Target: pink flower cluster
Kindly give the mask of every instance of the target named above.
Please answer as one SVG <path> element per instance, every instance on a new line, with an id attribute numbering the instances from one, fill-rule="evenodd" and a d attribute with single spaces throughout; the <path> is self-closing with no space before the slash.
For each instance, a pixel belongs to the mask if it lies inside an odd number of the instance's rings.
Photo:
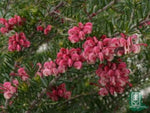
<path id="1" fill-rule="evenodd" d="M 25 20 L 25 19 L 20 17 L 20 16 L 15 15 L 14 17 L 7 20 L 3 18 L 0 18 L 0 24 L 3 24 L 5 26 L 0 28 L 0 32 L 3 34 L 7 33 L 14 28 L 14 26 L 20 25 L 18 26 L 22 25 Z"/>
<path id="2" fill-rule="evenodd" d="M 85 39 L 85 35 L 88 34 L 90 34 L 92 31 L 92 23 L 88 22 L 84 25 L 80 22 L 78 25 L 78 27 L 76 26 L 72 27 L 74 28 L 69 29 L 68 33 L 69 35 L 68 39 L 72 42 L 70 43 L 76 43 L 80 41 L 80 40 L 84 40 Z"/>
<path id="3" fill-rule="evenodd" d="M 43 75 L 47 76 L 50 75 L 55 74 L 53 75 L 58 75 L 60 73 L 64 73 L 67 69 L 68 67 L 72 67 L 72 66 L 77 69 L 81 69 L 82 67 L 82 63 L 84 60 L 82 56 L 81 55 L 81 50 L 80 48 L 74 49 L 76 48 L 73 48 L 69 50 L 70 49 L 61 48 L 59 52 L 57 53 L 57 57 L 55 62 L 51 61 L 49 62 L 45 62 L 44 64 Z"/>
<path id="4" fill-rule="evenodd" d="M 16 51 L 14 50 L 18 51 L 22 51 L 21 50 L 24 46 L 26 48 L 30 47 L 30 43 L 26 38 L 25 34 L 22 32 L 18 34 L 17 32 L 15 35 L 14 35 L 10 37 L 9 38 L 9 43 L 8 50 L 11 51 Z"/>
<path id="5" fill-rule="evenodd" d="M 64 69 L 68 67 L 72 67 L 72 66 L 77 69 L 81 69 L 82 67 L 82 63 L 84 60 L 82 56 L 81 55 L 81 49 L 79 48 L 71 48 L 70 50 L 68 49 L 62 48 L 61 47 L 60 52 L 57 53 L 57 55 L 56 62 L 58 66 L 59 64 L 60 68 L 64 68 Z"/>
<path id="6" fill-rule="evenodd" d="M 52 26 L 50 25 L 48 25 L 45 29 L 41 26 L 37 26 L 37 31 L 44 31 L 44 34 L 47 35 L 51 30 Z"/>
<path id="7" fill-rule="evenodd" d="M 17 91 L 17 88 L 19 84 L 17 79 L 16 79 L 11 82 L 13 83 L 9 82 L 5 82 L 4 84 L 0 84 L 0 89 L 4 95 L 5 100 L 6 99 L 10 99 Z"/>
<path id="8" fill-rule="evenodd" d="M 59 98 L 63 98 L 68 99 L 71 97 L 71 92 L 66 90 L 66 86 L 65 83 L 63 83 L 57 87 L 54 87 L 52 90 L 52 92 L 47 92 L 47 96 L 48 96 L 54 101 L 58 101 Z"/>
<path id="9" fill-rule="evenodd" d="M 116 55 L 118 57 L 131 53 L 135 53 L 135 54 L 140 52 L 140 46 L 144 45 L 145 46 L 147 45 L 145 44 L 137 44 L 138 39 L 137 35 L 127 36 L 125 34 L 121 33 L 121 37 L 117 37 L 109 38 L 105 35 L 102 35 L 101 39 L 99 40 L 95 37 L 87 37 L 84 35 L 89 34 L 92 32 L 92 23 L 89 22 L 84 25 L 80 22 L 78 27 L 76 26 L 72 28 L 68 31 L 69 36 L 68 39 L 73 43 L 79 42 L 80 40 L 84 40 L 86 38 L 86 39 L 82 46 L 83 50 L 83 51 L 79 48 L 75 48 L 69 49 L 61 48 L 59 52 L 57 53 L 57 57 L 55 61 L 45 62 L 43 68 L 39 70 L 41 71 L 43 75 L 47 76 L 52 75 L 58 75 L 58 74 L 66 72 L 66 71 L 69 67 L 73 67 L 77 69 L 81 69 L 82 67 L 83 62 L 85 61 L 90 64 L 95 64 L 97 60 L 101 60 L 99 61 L 102 62 L 105 60 L 107 64 L 101 64 L 96 72 L 96 73 L 100 78 L 99 83 L 102 88 L 100 89 L 99 94 L 103 96 L 108 95 L 108 93 L 114 95 L 115 91 L 117 93 L 121 93 L 124 91 L 126 84 L 131 85 L 129 82 L 129 78 L 128 76 L 130 72 L 126 67 L 126 63 L 119 60 L 115 63 L 113 63 Z M 56 95 L 56 91 L 54 90 L 53 94 L 52 92 L 51 94 Z M 57 95 L 56 97 L 55 95 L 54 99 L 52 100 L 57 100 Z M 111 61 L 114 60 L 113 62 Z"/>
<path id="10" fill-rule="evenodd" d="M 20 67 L 19 68 L 17 71 L 17 73 L 12 72 L 11 74 L 10 72 L 10 76 L 19 76 L 23 81 L 27 81 L 29 77 L 29 76 L 25 70 L 24 68 Z"/>
<path id="11" fill-rule="evenodd" d="M 55 76 L 58 75 L 59 71 L 55 62 L 51 61 L 49 62 L 45 62 L 44 65 L 43 69 L 44 67 L 43 71 L 42 71 L 44 76 L 55 75 Z"/>
<path id="12" fill-rule="evenodd" d="M 37 31 L 43 31 L 45 29 L 41 26 L 37 26 Z"/>
<path id="13" fill-rule="evenodd" d="M 20 76 L 23 81 L 27 81 L 29 77 L 29 76 L 26 72 L 24 68 L 19 68 L 18 71 L 18 76 Z"/>
<path id="14" fill-rule="evenodd" d="M 124 90 L 126 85 L 132 86 L 131 82 L 130 84 L 129 81 L 129 73 L 130 73 L 129 69 L 127 69 L 126 63 L 119 60 L 118 59 L 118 63 L 116 63 L 108 62 L 107 65 L 101 64 L 100 63 L 98 70 L 97 68 L 96 74 L 100 77 L 99 82 L 101 89 L 100 87 L 99 95 L 103 96 L 108 95 L 109 92 L 112 95 L 114 95 L 115 91 L 117 93 L 123 93 Z"/>
<path id="15" fill-rule="evenodd" d="M 102 35 L 102 40 L 100 41 L 95 37 L 91 38 L 93 37 L 88 37 L 85 42 L 84 41 L 83 48 L 84 50 L 82 54 L 83 56 L 89 64 L 94 64 L 98 58 L 101 62 L 105 60 L 110 61 L 112 61 L 113 60 L 115 56 L 121 56 L 125 54 L 128 54 L 132 52 L 135 53 L 139 53 L 140 51 L 140 46 L 145 44 L 137 44 L 133 43 L 137 40 L 137 36 L 135 35 L 134 35 L 127 37 L 124 35 L 123 34 L 121 38 L 108 38 L 104 35 L 103 37 Z"/>

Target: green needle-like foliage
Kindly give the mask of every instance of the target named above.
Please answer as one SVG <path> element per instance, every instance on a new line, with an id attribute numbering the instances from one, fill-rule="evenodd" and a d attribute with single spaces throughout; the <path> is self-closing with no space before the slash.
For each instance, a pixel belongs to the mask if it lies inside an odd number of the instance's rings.
<path id="1" fill-rule="evenodd" d="M 129 93 L 132 91 L 139 91 L 149 86 L 150 69 L 150 25 L 139 27 L 144 22 L 150 20 L 150 0 L 80 0 L 0 0 L 0 18 L 8 19 L 17 15 L 18 15 L 26 19 L 25 23 L 21 26 L 17 27 L 6 35 L 0 33 L 0 83 L 4 83 L 6 81 L 11 81 L 12 78 L 9 74 L 15 70 L 16 62 L 19 66 L 24 67 L 29 75 L 29 83 L 23 82 L 18 76 L 19 86 L 17 95 L 9 100 L 13 104 L 6 103 L 6 101 L 2 94 L 0 94 L 0 106 L 4 106 L 0 108 L 1 113 L 24 113 L 28 110 L 32 113 L 133 113 L 129 108 Z M 110 37 L 119 36 L 120 33 L 124 33 L 127 35 L 137 34 L 140 38 L 140 42 L 149 45 L 146 47 L 142 47 L 140 53 L 127 55 L 122 58 L 127 63 L 128 67 L 131 71 L 129 76 L 130 82 L 134 85 L 131 87 L 127 87 L 123 94 L 119 94 L 115 96 L 110 95 L 103 97 L 98 95 L 99 88 L 94 85 L 90 85 L 90 83 L 97 83 L 99 78 L 96 76 L 95 72 L 98 67 L 99 61 L 92 65 L 85 64 L 84 62 L 82 70 L 77 70 L 74 68 L 70 68 L 67 72 L 62 75 L 60 79 L 55 82 L 56 86 L 62 83 L 66 83 L 66 89 L 72 92 L 71 98 L 69 100 L 61 99 L 58 101 L 53 101 L 44 94 L 44 95 L 32 109 L 29 109 L 33 100 L 38 100 L 38 96 L 44 88 L 47 88 L 50 81 L 54 79 L 54 76 L 42 77 L 34 76 L 38 69 L 37 63 L 45 64 L 43 63 L 50 60 L 55 60 L 58 52 L 62 47 L 67 48 L 82 47 L 83 42 L 72 44 L 68 39 L 68 30 L 74 26 L 77 26 L 79 22 L 85 23 L 88 22 L 93 22 L 93 28 L 92 33 L 88 36 L 95 36 L 99 39 L 104 34 Z M 9 37 L 16 33 L 14 32 L 24 32 L 27 38 L 31 43 L 31 47 L 26 48 L 19 52 L 8 52 L 8 43 Z M 49 24 L 52 26 L 51 32 L 47 35 L 37 31 L 36 26 L 40 25 L 44 26 Z M 149 108 L 139 112 L 140 113 L 148 113 L 150 112 Z M 148 107 L 150 100 L 148 96 L 145 102 Z M 114 3 L 105 9 L 102 9 L 112 2 Z M 45 49 L 41 51 L 38 50 L 45 45 Z M 64 3 L 60 6 L 56 7 L 59 3 Z M 93 13 L 94 17 L 90 17 Z M 97 13 L 101 8 L 101 11 Z M 0 25 L 1 28 L 4 25 Z"/>

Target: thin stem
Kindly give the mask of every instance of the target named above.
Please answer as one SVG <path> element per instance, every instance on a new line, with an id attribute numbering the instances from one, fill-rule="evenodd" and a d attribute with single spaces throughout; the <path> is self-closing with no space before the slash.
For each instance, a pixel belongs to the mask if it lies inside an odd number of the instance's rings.
<path id="1" fill-rule="evenodd" d="M 133 19 L 135 10 L 133 8 L 131 14 L 131 15 L 129 23 L 129 26 L 133 21 Z"/>
<path id="2" fill-rule="evenodd" d="M 9 101 L 7 98 L 5 101 L 5 104 L 4 109 L 7 110 L 8 105 Z"/>
<path id="3" fill-rule="evenodd" d="M 98 92 L 96 91 L 91 91 L 93 92 L 86 93 L 82 93 L 71 98 L 67 100 L 60 104 L 64 104 L 68 102 L 76 99 L 83 96 L 93 95 L 94 94 Z"/>
<path id="4" fill-rule="evenodd" d="M 99 9 L 96 13 L 92 13 L 92 14 L 88 16 L 91 21 L 93 17 L 106 10 L 113 5 L 116 1 L 114 0 L 101 9 Z"/>
<path id="5" fill-rule="evenodd" d="M 66 2 L 63 1 L 59 2 L 59 4 L 55 6 L 51 12 L 49 14 L 48 12 L 46 16 L 50 15 L 54 13 L 56 11 L 61 7 L 65 5 L 65 3 Z"/>
<path id="6" fill-rule="evenodd" d="M 53 13 L 63 18 L 64 20 L 72 22 L 76 22 L 76 21 L 70 18 L 66 17 L 55 11 Z"/>

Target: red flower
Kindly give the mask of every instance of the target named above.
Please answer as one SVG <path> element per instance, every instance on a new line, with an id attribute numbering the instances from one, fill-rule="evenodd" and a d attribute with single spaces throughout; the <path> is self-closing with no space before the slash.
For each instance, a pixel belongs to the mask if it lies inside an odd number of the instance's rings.
<path id="1" fill-rule="evenodd" d="M 47 92 L 47 97 L 48 95 L 50 99 L 51 98 L 53 101 L 57 101 L 61 98 L 69 99 L 71 96 L 71 92 L 66 90 L 65 83 L 60 84 L 58 87 L 54 87 L 51 92 Z"/>
<path id="2" fill-rule="evenodd" d="M 78 25 L 78 26 L 79 27 L 75 26 L 72 28 L 68 30 L 69 37 L 68 38 L 71 42 L 72 43 L 76 43 L 80 41 L 80 40 L 84 40 L 85 39 L 85 35 L 88 34 L 90 34 L 92 31 L 92 23 L 89 22 L 84 25 L 80 22 Z"/>
<path id="3" fill-rule="evenodd" d="M 9 43 L 8 50 L 11 51 L 16 51 L 14 50 L 18 51 L 21 51 L 22 47 L 28 48 L 29 46 L 30 48 L 30 43 L 26 38 L 25 34 L 22 32 L 18 34 L 17 32 L 15 35 L 14 35 L 10 37 L 9 38 Z"/>
<path id="4" fill-rule="evenodd" d="M 37 26 L 37 31 L 43 31 L 45 29 L 41 26 Z"/>
<path id="5" fill-rule="evenodd" d="M 52 27 L 50 26 L 52 25 L 48 25 L 44 30 L 44 34 L 46 35 L 50 32 Z"/>
<path id="6" fill-rule="evenodd" d="M 25 81 L 28 80 L 29 76 L 26 72 L 24 68 L 19 68 L 18 70 L 18 74 L 21 78 L 24 82 Z"/>

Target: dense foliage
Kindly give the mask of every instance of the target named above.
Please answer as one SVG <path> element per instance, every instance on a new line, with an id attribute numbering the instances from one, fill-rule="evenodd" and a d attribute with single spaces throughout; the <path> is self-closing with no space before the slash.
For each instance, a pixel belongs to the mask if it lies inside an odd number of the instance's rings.
<path id="1" fill-rule="evenodd" d="M 149 46 L 150 40 L 150 0 L 61 0 L 1 0 L 0 3 L 0 94 L 0 112 L 5 113 L 85 113 L 133 113 L 129 109 L 129 103 L 128 99 L 130 91 L 138 91 L 149 86 L 150 81 L 149 80 L 150 73 L 149 69 L 150 65 L 149 58 L 150 60 L 150 50 Z M 148 113 L 150 109 L 150 108 L 149 108 L 139 112 Z M 145 98 L 145 103 L 149 104 L 149 99 Z"/>

